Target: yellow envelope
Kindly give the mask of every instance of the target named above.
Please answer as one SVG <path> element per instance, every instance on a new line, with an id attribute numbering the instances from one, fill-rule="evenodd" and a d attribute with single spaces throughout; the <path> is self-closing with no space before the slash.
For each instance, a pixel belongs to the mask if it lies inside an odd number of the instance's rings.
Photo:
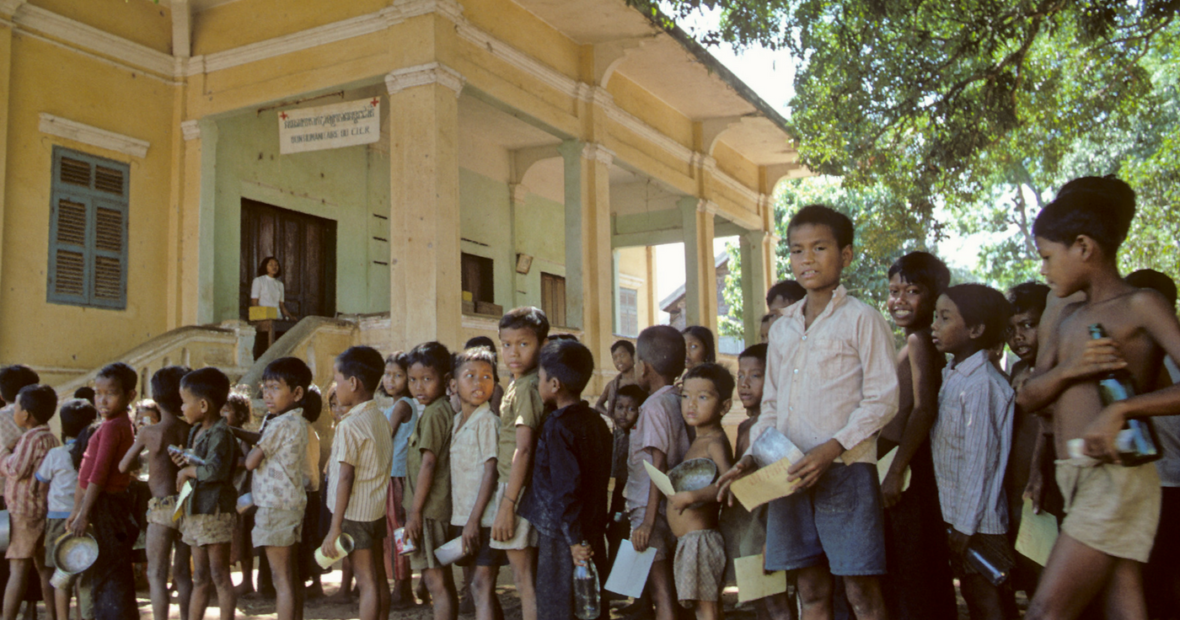
<path id="1" fill-rule="evenodd" d="M 662 472 L 648 461 L 644 461 L 645 468 L 653 484 L 666 496 L 670 496 L 676 493 L 668 476 Z"/>
<path id="2" fill-rule="evenodd" d="M 250 321 L 258 321 L 270 319 L 272 320 L 278 318 L 278 309 L 274 307 L 262 306 L 252 306 L 248 308 L 248 317 Z"/>
<path id="3" fill-rule="evenodd" d="M 1044 567 L 1059 534 L 1056 518 L 1049 513 L 1034 514 L 1031 499 L 1025 499 L 1022 511 L 1021 523 L 1015 546 L 1016 551 Z"/>
<path id="4" fill-rule="evenodd" d="M 752 511 L 758 506 L 791 494 L 799 484 L 799 480 L 788 482 L 788 470 L 792 465 L 789 459 L 784 458 L 747 476 L 736 481 L 730 487 L 731 491 L 748 511 Z"/>
<path id="5" fill-rule="evenodd" d="M 880 458 L 877 465 L 879 476 L 879 482 L 883 482 L 890 469 L 898 451 L 896 446 L 884 456 Z M 902 483 L 902 492 L 908 490 L 911 482 L 911 469 L 907 466 L 903 474 Z"/>
<path id="6" fill-rule="evenodd" d="M 786 571 L 778 571 L 767 574 L 763 568 L 764 564 L 763 555 L 750 556 L 734 559 L 734 567 L 738 590 L 738 603 L 756 600 L 769 596 L 785 593 L 787 589 Z"/>

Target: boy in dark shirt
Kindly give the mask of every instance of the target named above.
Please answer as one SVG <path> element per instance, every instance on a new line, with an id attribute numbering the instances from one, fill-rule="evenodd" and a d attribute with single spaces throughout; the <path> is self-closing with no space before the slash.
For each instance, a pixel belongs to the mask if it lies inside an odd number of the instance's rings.
<path id="1" fill-rule="evenodd" d="M 594 560 L 600 578 L 606 574 L 604 538 L 607 512 L 607 488 L 610 476 L 610 462 L 600 456 L 610 452 L 612 439 L 604 421 L 580 396 L 593 373 L 594 363 L 590 351 L 578 342 L 560 340 L 551 342 L 542 348 L 538 376 L 538 387 L 543 404 L 556 408 L 542 427 L 535 455 L 532 483 L 525 492 L 520 512 L 539 531 L 537 574 L 545 576 L 546 586 L 537 590 L 537 620 L 565 620 L 574 616 L 573 568 Z M 607 608 L 602 605 L 600 618 L 608 617 Z"/>

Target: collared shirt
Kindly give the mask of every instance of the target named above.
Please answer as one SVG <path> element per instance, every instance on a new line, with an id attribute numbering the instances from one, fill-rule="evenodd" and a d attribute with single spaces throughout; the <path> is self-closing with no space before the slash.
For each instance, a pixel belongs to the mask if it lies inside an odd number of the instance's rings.
<path id="1" fill-rule="evenodd" d="M 374 401 L 370 400 L 356 406 L 343 416 L 336 429 L 329 465 L 329 478 L 327 504 L 329 511 L 336 513 L 336 498 L 341 462 L 353 465 L 354 471 L 351 493 L 344 517 L 349 520 L 360 522 L 371 522 L 385 516 L 389 477 L 393 451 L 390 424 Z"/>
<path id="2" fill-rule="evenodd" d="M 1007 505 L 1002 484 L 1011 446 L 1014 409 L 1014 393 L 1004 376 L 989 362 L 986 350 L 981 350 L 957 365 L 948 365 L 943 371 L 943 381 L 939 396 L 939 413 L 931 432 L 931 446 L 943 519 L 963 534 L 1005 534 L 1007 530 Z"/>
<path id="3" fill-rule="evenodd" d="M 16 443 L 24 432 L 15 422 L 14 418 L 15 404 L 10 404 L 0 409 L 0 461 L 6 459 L 12 452 L 10 447 L 15 447 Z M 3 496 L 3 490 L 6 485 L 0 483 L 0 496 Z M 4 476 L 0 474 L 0 482 L 3 482 Z"/>
<path id="4" fill-rule="evenodd" d="M 409 438 L 415 427 L 422 408 L 416 399 L 403 397 L 390 406 L 385 414 L 392 427 L 392 413 L 397 402 L 406 402 L 411 410 L 411 417 L 399 425 L 393 437 L 393 444 L 394 452 L 390 476 L 402 478 L 406 477 L 406 458 L 408 450 Z"/>
<path id="5" fill-rule="evenodd" d="M 98 427 L 90 436 L 79 469 L 79 485 L 84 490 L 92 483 L 100 485 L 104 492 L 115 493 L 123 491 L 130 485 L 131 474 L 118 471 L 118 463 L 134 443 L 134 434 L 131 419 L 125 412 L 112 418 L 104 419 Z"/>
<path id="6" fill-rule="evenodd" d="M 28 430 L 21 436 L 12 453 L 0 463 L 0 467 L 5 477 L 5 495 L 8 509 L 12 514 L 33 518 L 44 518 L 47 512 L 47 501 L 48 485 L 36 479 L 35 474 L 50 450 L 61 444 L 46 424 L 41 424 Z"/>
<path id="7" fill-rule="evenodd" d="M 611 447 L 611 434 L 601 416 L 584 401 L 552 412 L 540 432 L 534 462 L 533 483 L 525 492 L 519 513 L 546 536 L 559 539 L 571 546 L 589 540 L 601 539 L 606 530 L 608 510 L 607 506 L 610 463 L 602 457 Z"/>
<path id="8" fill-rule="evenodd" d="M 303 510 L 306 505 L 305 475 L 308 457 L 309 425 L 302 415 L 302 409 L 296 408 L 274 418 L 266 427 L 256 447 L 262 450 L 264 457 L 251 479 L 251 492 L 254 503 L 260 507 L 289 510 Z"/>
<path id="9" fill-rule="evenodd" d="M 450 489 L 450 445 L 454 413 L 447 398 L 442 397 L 427 405 L 420 416 L 409 441 L 409 449 L 407 455 L 407 471 L 405 491 L 403 497 L 403 505 L 407 513 L 412 512 L 416 488 L 425 450 L 431 452 L 435 458 L 432 481 L 423 504 L 422 518 L 435 520 L 443 524 L 450 523 L 452 507 Z"/>
<path id="10" fill-rule="evenodd" d="M 509 481 L 513 456 L 517 448 L 516 427 L 524 425 L 534 430 L 534 439 L 545 419 L 545 409 L 540 397 L 538 387 L 538 370 L 535 368 L 511 382 L 502 400 L 500 408 L 500 431 L 499 435 L 498 468 L 499 481 L 505 483 Z M 532 472 L 528 472 L 525 479 L 526 488 Z"/>
<path id="11" fill-rule="evenodd" d="M 805 453 L 835 438 L 845 451 L 840 457 L 844 463 L 876 463 L 875 435 L 896 415 L 899 395 L 892 333 L 879 311 L 849 295 L 841 284 L 824 310 L 805 328 L 805 300 L 789 306 L 771 328 L 761 414 L 749 433 L 752 443 L 766 428 L 775 427 Z"/>
<path id="12" fill-rule="evenodd" d="M 233 477 L 237 462 L 237 441 L 232 434 L 225 418 L 219 418 L 216 422 L 206 430 L 199 424 L 193 426 L 189 434 L 188 445 L 193 454 L 205 461 L 205 465 L 196 466 L 196 479 L 193 483 L 193 490 L 188 500 L 185 514 L 209 514 L 228 513 L 236 509 L 236 491 L 233 485 Z"/>
<path id="13" fill-rule="evenodd" d="M 255 278 L 252 283 L 251 292 L 251 298 L 257 298 L 259 306 L 270 307 L 278 307 L 285 299 L 285 294 L 284 285 L 282 281 L 267 275 L 263 275 Z"/>
<path id="14" fill-rule="evenodd" d="M 63 445 L 55 447 L 49 451 L 35 474 L 38 481 L 49 485 L 47 518 L 67 518 L 72 511 L 74 504 L 74 498 L 78 475 L 73 463 L 70 451 L 76 440 L 70 439 Z"/>
<path id="15" fill-rule="evenodd" d="M 645 461 L 649 462 L 653 459 L 647 448 L 656 448 L 666 455 L 666 471 L 679 464 L 691 445 L 680 409 L 680 392 L 673 386 L 669 385 L 661 388 L 651 395 L 640 408 L 636 426 L 631 430 L 627 480 L 624 495 L 628 510 L 648 506 L 651 483 L 650 477 L 644 465 Z M 665 512 L 665 503 L 660 501 L 660 513 Z"/>
<path id="16" fill-rule="evenodd" d="M 449 452 L 450 456 L 452 513 L 450 524 L 465 527 L 473 511 L 484 475 L 484 467 L 487 460 L 497 459 L 499 422 L 492 413 L 489 403 L 484 403 L 472 413 L 464 424 L 461 413 L 454 416 Z M 488 501 L 480 518 L 480 526 L 487 527 L 493 525 L 496 516 L 494 502 Z"/>

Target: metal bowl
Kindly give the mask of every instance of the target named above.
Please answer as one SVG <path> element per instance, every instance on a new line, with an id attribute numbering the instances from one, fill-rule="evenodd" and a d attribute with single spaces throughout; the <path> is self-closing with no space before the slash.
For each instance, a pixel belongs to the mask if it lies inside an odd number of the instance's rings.
<path id="1" fill-rule="evenodd" d="M 702 489 L 712 484 L 718 477 L 718 468 L 712 460 L 707 458 L 697 458 L 684 461 L 667 473 L 674 489 L 677 493 Z"/>
<path id="2" fill-rule="evenodd" d="M 99 550 L 96 540 L 90 535 L 75 536 L 68 533 L 57 538 L 55 542 L 54 558 L 56 567 L 67 573 L 76 574 L 86 570 L 98 559 Z"/>
<path id="3" fill-rule="evenodd" d="M 761 433 L 751 446 L 750 453 L 759 467 L 765 467 L 785 458 L 789 458 L 793 464 L 802 459 L 804 455 L 793 443 L 774 427 L 770 427 Z"/>
<path id="4" fill-rule="evenodd" d="M 10 520 L 8 510 L 2 510 L 0 513 L 0 552 L 6 551 L 10 542 Z"/>

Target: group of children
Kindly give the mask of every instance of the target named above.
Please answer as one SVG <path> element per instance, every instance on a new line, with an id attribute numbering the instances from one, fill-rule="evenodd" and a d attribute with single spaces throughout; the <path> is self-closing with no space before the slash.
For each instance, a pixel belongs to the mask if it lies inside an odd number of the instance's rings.
<path id="1" fill-rule="evenodd" d="M 229 379 L 215 368 L 164 367 L 150 381 L 159 421 L 136 430 L 127 414 L 136 396 L 137 373 L 123 363 L 107 365 L 96 376 L 93 404 L 73 399 L 60 405 L 61 441 L 48 430 L 58 397 L 25 366 L 0 369 L 0 467 L 11 530 L 3 618 L 14 620 L 34 567 L 50 618 L 68 618 L 72 586 L 53 588 L 54 545 L 65 534 L 94 536 L 101 559 L 82 575 L 81 616 L 101 620 L 138 617 L 129 561 L 138 532 L 130 475 L 145 450 L 150 494 L 145 520 L 153 616 L 167 618 L 171 572 L 185 619 L 201 620 L 215 588 L 222 620 L 232 620 L 237 597 L 229 574 L 238 509 L 250 508 L 250 540 L 268 559 L 280 620 L 301 619 L 310 548 L 346 563 L 356 581 L 362 620 L 377 620 L 415 602 L 410 575 L 418 571 L 437 620 L 453 620 L 459 612 L 453 573 L 435 551 L 456 546 L 479 620 L 504 617 L 494 590 L 500 568 L 510 565 L 524 620 L 573 618 L 576 567 L 594 564 L 603 583 L 623 537 L 638 551 L 655 550 L 643 597 L 631 609 L 672 620 L 680 603 L 704 620 L 721 617 L 721 591 L 732 559 L 762 554 L 765 571 L 788 570 L 803 618 L 952 618 L 956 615 L 953 576 L 974 619 L 1015 618 L 1014 589 L 1030 594 L 1029 618 L 1074 618 L 1086 613 L 1146 619 L 1142 564 L 1150 559 L 1161 517 L 1161 479 L 1155 464 L 1121 465 L 1117 437 L 1128 419 L 1180 413 L 1180 394 L 1164 362 L 1180 358 L 1174 284 L 1147 272 L 1120 279 L 1115 261 L 1134 214 L 1133 192 L 1118 179 L 1089 177 L 1070 182 L 1039 215 L 1033 228 L 1048 285 L 1025 283 L 1004 294 L 980 283 L 951 286 L 948 267 L 925 251 L 906 254 L 889 269 L 887 311 L 905 338 L 900 352 L 881 312 L 847 294 L 840 275 L 854 261 L 854 224 L 832 208 L 812 204 L 797 211 L 787 229 L 794 279 L 769 290 L 763 340 L 740 353 L 736 377 L 716 360 L 713 336 L 706 328 L 654 326 L 610 348 L 617 373 L 593 408 L 581 398 L 596 369 L 590 350 L 571 338 L 550 337 L 546 315 L 532 306 L 511 310 L 499 322 L 500 355 L 487 338 L 454 353 L 435 341 L 384 358 L 372 347 L 351 347 L 335 360 L 329 403 L 337 420 L 327 465 L 325 535 L 313 530 L 321 465 L 315 423 L 323 404 L 307 364 L 290 356 L 268 364 L 260 387 L 267 414 L 257 433 L 239 428 L 250 416 L 234 415 Z M 751 446 L 772 427 L 804 454 L 788 470 L 796 490 L 749 512 L 733 499 L 730 485 L 757 469 Z M 1062 532 L 1043 570 L 1012 551 L 1025 501 L 1058 517 Z M 719 474 L 711 485 L 665 497 L 648 475 L 694 459 L 711 460 Z M 1116 371 L 1129 371 L 1139 395 L 1111 403 L 1100 399 L 1096 380 Z M 796 609 L 784 592 L 756 602 L 758 618 L 792 618 Z M 1154 618 L 1176 613 L 1174 570 L 1160 581 Z M 736 393 L 747 414 L 732 446 L 722 424 Z M 1159 462 L 1166 486 L 1180 487 L 1174 461 Z M 239 498 L 234 475 L 249 470 L 249 498 Z M 1005 345 L 1021 360 L 1006 375 L 1000 362 Z M 1165 453 L 1180 441 L 1160 417 Z M 501 390 L 497 368 L 501 359 L 513 377 Z M 1089 337 L 1098 323 L 1109 336 Z M 1162 502 L 1165 520 L 1177 503 Z"/>

